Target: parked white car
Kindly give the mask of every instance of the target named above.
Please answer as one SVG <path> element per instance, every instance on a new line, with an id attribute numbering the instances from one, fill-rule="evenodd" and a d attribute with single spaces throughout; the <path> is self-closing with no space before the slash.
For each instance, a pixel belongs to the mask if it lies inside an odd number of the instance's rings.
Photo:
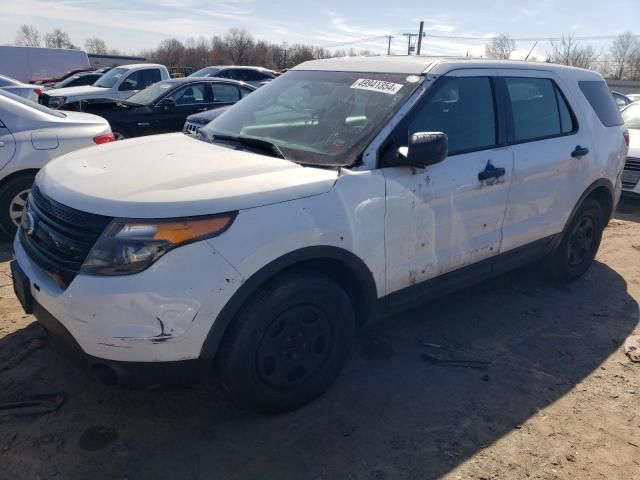
<path id="1" fill-rule="evenodd" d="M 52 89 L 40 95 L 39 100 L 41 104 L 54 109 L 77 110 L 77 104 L 80 100 L 103 98 L 108 99 L 123 100 L 135 93 L 159 81 L 169 79 L 169 72 L 165 66 L 156 64 L 133 64 L 116 67 L 110 70 L 96 81 L 93 85 Z"/>
<path id="2" fill-rule="evenodd" d="M 94 115 L 74 112 L 57 112 L 7 92 L 0 91 L 0 234 L 14 235 L 21 220 L 28 194 L 38 170 L 54 158 L 63 154 L 86 147 L 114 140 L 108 122 L 102 118 Z"/>
<path id="3" fill-rule="evenodd" d="M 39 96 L 44 90 L 43 86 L 27 84 L 6 76 L 0 74 L 0 89 L 32 101 L 37 102 Z"/>
<path id="4" fill-rule="evenodd" d="M 626 160 L 622 178 L 623 193 L 640 195 L 640 103 L 632 103 L 622 111 L 622 116 L 629 131 L 630 142 L 628 156 Z"/>
<path id="5" fill-rule="evenodd" d="M 16 260 L 12 265 L 15 290 L 21 302 L 54 335 L 66 341 L 101 380 L 111 383 L 184 381 L 217 366 L 232 398 L 243 407 L 269 412 L 294 409 L 316 398 L 331 384 L 348 357 L 356 329 L 375 317 L 402 309 L 533 261 L 545 266 L 549 275 L 560 282 L 576 280 L 589 269 L 621 193 L 621 175 L 628 147 L 622 117 L 601 75 L 590 71 L 541 63 L 440 59 L 414 56 L 328 59 L 303 63 L 246 97 L 200 130 L 206 142 L 180 133 L 146 137 L 72 153 L 46 166 L 38 175 L 26 215 L 14 244 Z"/>

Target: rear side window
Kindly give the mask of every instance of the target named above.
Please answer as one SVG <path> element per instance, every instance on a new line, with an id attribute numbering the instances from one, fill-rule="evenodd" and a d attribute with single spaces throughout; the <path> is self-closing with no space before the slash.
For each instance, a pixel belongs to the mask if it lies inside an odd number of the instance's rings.
<path id="1" fill-rule="evenodd" d="M 619 110 L 607 86 L 604 81 L 579 81 L 579 87 L 595 112 L 603 125 L 609 127 L 623 125 L 623 120 Z"/>
<path id="2" fill-rule="evenodd" d="M 576 130 L 575 118 L 566 100 L 553 80 L 543 78 L 509 77 L 505 79 L 513 118 L 513 126 L 512 141 L 518 143 L 568 134 Z"/>
<path id="3" fill-rule="evenodd" d="M 214 102 L 234 102 L 239 101 L 240 97 L 238 89 L 235 85 L 231 85 L 222 83 L 216 83 L 212 84 L 213 90 Z"/>

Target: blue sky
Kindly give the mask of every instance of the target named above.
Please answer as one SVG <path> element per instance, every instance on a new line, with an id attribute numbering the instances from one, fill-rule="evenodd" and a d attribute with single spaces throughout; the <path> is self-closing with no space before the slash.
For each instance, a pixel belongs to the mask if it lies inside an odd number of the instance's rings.
<path id="1" fill-rule="evenodd" d="M 132 54 L 155 46 L 162 39 L 174 36 L 180 39 L 220 34 L 233 27 L 246 29 L 257 37 L 277 42 L 308 43 L 335 48 L 367 48 L 378 53 L 386 52 L 385 34 L 395 34 L 391 49 L 397 53 L 406 52 L 406 40 L 400 33 L 416 31 L 419 20 L 424 20 L 427 34 L 453 36 L 489 36 L 504 32 L 516 38 L 546 38 L 566 33 L 582 36 L 614 35 L 628 30 L 640 34 L 640 0 L 537 0 L 533 1 L 485 0 L 404 1 L 374 0 L 365 1 L 239 0 L 0 0 L 0 44 L 13 43 L 18 26 L 24 23 L 35 25 L 42 33 L 57 27 L 69 32 L 74 43 L 82 46 L 85 38 L 96 36 L 105 40 L 109 46 Z M 483 52 L 485 41 L 428 37 L 425 42 L 424 53 L 433 54 L 464 55 L 467 51 L 476 56 Z M 519 41 L 515 58 L 524 57 L 534 41 Z M 549 45 L 541 41 L 533 54 L 543 58 Z M 596 40 L 589 42 L 600 48 L 606 48 L 611 40 Z"/>

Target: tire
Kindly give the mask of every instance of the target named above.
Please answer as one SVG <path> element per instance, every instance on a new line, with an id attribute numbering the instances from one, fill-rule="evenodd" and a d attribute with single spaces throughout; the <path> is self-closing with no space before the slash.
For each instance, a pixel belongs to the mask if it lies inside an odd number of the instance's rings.
<path id="1" fill-rule="evenodd" d="M 28 194 L 33 184 L 35 177 L 32 173 L 18 176 L 12 178 L 0 187 L 0 229 L 6 237 L 13 238 L 16 234 L 20 219 L 17 215 L 21 213 L 21 208 L 24 208 Z"/>
<path id="2" fill-rule="evenodd" d="M 128 132 L 124 129 L 119 127 L 114 127 L 113 129 L 112 127 L 112 132 L 114 135 L 116 141 L 123 140 L 124 140 L 131 137 L 130 136 Z"/>
<path id="3" fill-rule="evenodd" d="M 218 359 L 223 382 L 232 401 L 241 408 L 262 413 L 278 413 L 296 409 L 310 402 L 323 393 L 335 379 L 347 360 L 355 335 L 355 316 L 351 301 L 342 288 L 327 277 L 313 273 L 291 273 L 272 280 L 253 296 L 233 322 L 223 341 Z"/>
<path id="4" fill-rule="evenodd" d="M 601 204 L 593 198 L 587 198 L 578 209 L 574 217 L 563 233 L 562 239 L 558 247 L 546 260 L 547 272 L 554 280 L 565 283 L 574 281 L 582 276 L 591 266 L 599 248 L 605 223 L 605 215 Z"/>

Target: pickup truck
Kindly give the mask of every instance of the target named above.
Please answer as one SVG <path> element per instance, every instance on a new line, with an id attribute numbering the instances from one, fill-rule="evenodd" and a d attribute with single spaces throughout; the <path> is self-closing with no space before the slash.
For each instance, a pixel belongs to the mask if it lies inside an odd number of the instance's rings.
<path id="1" fill-rule="evenodd" d="M 143 89 L 159 81 L 170 79 L 169 72 L 165 66 L 157 64 L 131 64 L 113 68 L 92 85 L 54 89 L 48 91 L 39 97 L 39 103 L 50 108 L 66 110 L 77 110 L 81 100 L 101 98 L 123 100 Z"/>

